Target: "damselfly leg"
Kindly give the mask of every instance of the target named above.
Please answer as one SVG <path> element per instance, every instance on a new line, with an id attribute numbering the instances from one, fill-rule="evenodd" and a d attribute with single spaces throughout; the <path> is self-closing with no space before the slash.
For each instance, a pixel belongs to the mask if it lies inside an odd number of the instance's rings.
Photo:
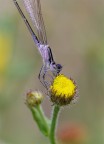
<path id="1" fill-rule="evenodd" d="M 38 77 L 43 86 L 47 89 L 49 88 L 50 84 L 45 80 L 46 78 L 47 68 L 43 65 L 40 70 Z"/>

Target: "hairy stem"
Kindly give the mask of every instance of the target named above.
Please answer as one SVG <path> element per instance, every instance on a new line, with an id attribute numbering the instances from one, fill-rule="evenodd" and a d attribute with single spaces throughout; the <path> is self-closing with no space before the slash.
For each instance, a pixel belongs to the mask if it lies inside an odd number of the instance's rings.
<path id="1" fill-rule="evenodd" d="M 52 114 L 52 118 L 50 130 L 50 140 L 51 144 L 56 144 L 55 132 L 56 128 L 57 121 L 58 115 L 60 108 L 60 106 L 56 105 L 54 105 L 53 113 Z"/>

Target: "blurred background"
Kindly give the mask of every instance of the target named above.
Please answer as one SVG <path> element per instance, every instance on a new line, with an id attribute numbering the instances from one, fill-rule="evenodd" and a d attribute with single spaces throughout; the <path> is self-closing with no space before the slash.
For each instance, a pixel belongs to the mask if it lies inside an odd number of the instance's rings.
<path id="1" fill-rule="evenodd" d="M 77 83 L 79 91 L 79 98 L 77 103 L 70 108 L 66 107 L 62 108 L 60 115 L 59 120 L 57 131 L 57 136 L 59 140 L 60 144 L 104 144 L 104 101 L 104 54 L 104 0 L 41 0 L 42 10 L 43 15 L 46 28 L 49 45 L 51 46 L 55 60 L 63 65 L 63 69 L 62 73 L 75 79 Z M 28 144 L 32 143 L 36 144 L 49 144 L 49 141 L 41 134 L 36 125 L 33 121 L 31 114 L 25 104 L 25 100 L 26 94 L 29 89 L 35 90 L 37 89 L 42 90 L 43 88 L 40 83 L 38 79 L 38 74 L 42 64 L 42 60 L 26 27 L 17 10 L 14 5 L 12 0 L 0 0 L 0 144 Z M 43 107 L 46 115 L 50 118 L 50 112 L 52 107 L 49 99 L 45 98 L 43 103 Z M 28 19 L 29 17 L 25 10 L 23 5 L 22 0 L 18 0 L 18 1 Z"/>

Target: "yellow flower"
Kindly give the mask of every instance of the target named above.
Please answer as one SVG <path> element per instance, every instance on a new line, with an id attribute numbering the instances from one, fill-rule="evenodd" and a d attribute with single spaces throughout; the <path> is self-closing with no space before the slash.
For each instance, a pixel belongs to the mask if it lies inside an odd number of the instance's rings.
<path id="1" fill-rule="evenodd" d="M 12 38 L 7 35 L 0 34 L 0 72 L 4 72 L 4 71 L 6 68 L 8 64 L 11 57 L 11 56 L 12 52 L 11 54 L 12 50 L 11 52 L 12 48 Z"/>
<path id="2" fill-rule="evenodd" d="M 13 41 L 11 37 L 7 34 L 7 35 L 2 32 L 1 31 L 0 29 L 0 90 L 1 92 L 4 87 L 6 81 L 5 76 L 6 68 L 7 68 L 11 58 L 12 54 L 12 43 Z"/>
<path id="3" fill-rule="evenodd" d="M 37 91 L 29 91 L 27 94 L 26 100 L 26 104 L 31 107 L 33 107 L 37 105 L 41 104 L 42 100 L 43 100 L 43 96 L 41 92 Z"/>
<path id="4" fill-rule="evenodd" d="M 68 78 L 62 74 L 58 74 L 60 75 L 56 76 L 52 83 L 52 84 L 49 89 L 49 94 L 52 102 L 57 104 L 60 105 L 66 105 L 70 103 L 73 99 L 75 99 L 76 94 L 77 92 L 77 88 L 76 84 L 74 80 L 70 78 Z"/>

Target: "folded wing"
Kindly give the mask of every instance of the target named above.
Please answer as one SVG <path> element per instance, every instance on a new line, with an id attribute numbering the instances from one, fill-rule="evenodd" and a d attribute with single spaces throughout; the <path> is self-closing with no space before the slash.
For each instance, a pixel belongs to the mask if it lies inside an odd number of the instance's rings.
<path id="1" fill-rule="evenodd" d="M 47 43 L 47 39 L 46 32 L 43 19 L 42 15 L 41 8 L 40 0 L 23 0 L 24 2 L 24 3 L 26 10 L 28 13 L 31 19 L 33 24 L 36 29 L 38 34 L 38 38 L 41 43 L 46 45 Z"/>

